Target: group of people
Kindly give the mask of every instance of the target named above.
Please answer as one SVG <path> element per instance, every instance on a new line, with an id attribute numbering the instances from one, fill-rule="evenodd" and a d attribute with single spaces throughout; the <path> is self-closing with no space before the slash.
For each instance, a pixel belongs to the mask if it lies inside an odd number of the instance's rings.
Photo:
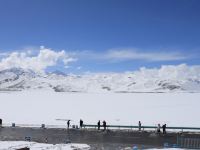
<path id="1" fill-rule="evenodd" d="M 107 127 L 106 122 L 105 120 L 101 123 L 103 123 L 104 132 L 106 129 L 106 125 Z M 97 124 L 98 130 L 100 130 L 101 124 L 100 119 Z"/>
<path id="2" fill-rule="evenodd" d="M 165 124 L 163 125 L 162 126 L 163 134 L 166 134 L 166 124 Z M 138 122 L 138 127 L 139 131 L 141 131 L 142 125 L 141 121 Z M 157 127 L 157 132 L 160 133 L 161 131 L 161 126 L 159 123 Z M 101 124 L 100 123 L 100 119 L 97 124 L 98 130 L 100 130 Z M 106 129 L 106 121 L 103 121 L 103 127 L 105 131 Z M 82 127 L 81 126 L 81 128 L 82 128 Z"/>
<path id="3" fill-rule="evenodd" d="M 161 131 L 161 127 L 163 131 L 163 134 L 166 134 L 166 124 L 164 124 L 163 123 L 162 128 L 160 124 L 158 124 L 157 129 L 157 133 L 160 133 Z M 102 122 L 103 129 L 105 132 L 107 125 L 107 124 L 105 120 Z M 100 119 L 97 123 L 97 127 L 99 131 L 100 130 L 101 124 Z M 142 125 L 140 120 L 138 123 L 138 127 L 139 131 L 141 131 Z M 84 127 L 83 126 L 83 121 L 81 118 L 79 124 L 80 122 L 80 128 Z M 72 120 L 67 120 L 67 128 L 71 127 L 70 126 L 70 121 Z M 0 117 L 0 128 L 2 125 L 2 120 Z"/>
<path id="4" fill-rule="evenodd" d="M 160 124 L 158 124 L 157 129 L 157 133 L 160 133 L 161 131 L 161 127 L 163 131 L 163 134 L 166 134 L 166 124 L 164 124 L 163 123 L 162 128 Z M 141 126 L 142 128 L 141 121 L 138 122 L 138 128 L 140 132 L 141 130 Z"/>
<path id="5" fill-rule="evenodd" d="M 163 134 L 166 134 L 166 124 L 162 125 L 162 128 L 160 124 L 158 124 L 157 129 L 157 133 L 160 133 L 161 131 L 161 127 L 163 131 Z M 103 129 L 105 132 L 107 125 L 107 124 L 105 120 L 102 122 Z M 138 127 L 139 131 L 141 131 L 142 125 L 141 121 L 138 122 Z M 97 129 L 100 130 L 101 124 L 100 119 L 97 123 Z M 81 118 L 79 124 L 80 124 L 80 128 L 84 127 L 83 126 L 83 121 Z M 70 121 L 72 120 L 68 120 L 67 122 L 67 126 L 69 129 L 70 125 Z"/>
<path id="6" fill-rule="evenodd" d="M 163 134 L 166 134 L 166 124 L 165 124 L 163 125 L 162 126 Z M 161 131 L 161 125 L 159 123 L 157 127 L 157 132 L 160 133 Z"/>
<path id="7" fill-rule="evenodd" d="M 80 122 L 80 128 L 84 127 L 83 126 L 83 120 L 81 118 L 79 124 Z M 72 120 L 67 120 L 67 128 L 71 127 L 70 126 L 70 121 Z"/>
<path id="8" fill-rule="evenodd" d="M 106 130 L 107 124 L 106 126 L 106 122 L 105 119 L 102 123 L 103 129 Z M 84 120 L 80 119 L 79 124 L 80 128 L 84 127 L 83 126 L 83 121 Z M 98 130 L 100 130 L 101 124 L 100 119 L 97 123 Z M 70 121 L 72 120 L 67 120 L 67 128 L 71 127 L 70 126 Z"/>

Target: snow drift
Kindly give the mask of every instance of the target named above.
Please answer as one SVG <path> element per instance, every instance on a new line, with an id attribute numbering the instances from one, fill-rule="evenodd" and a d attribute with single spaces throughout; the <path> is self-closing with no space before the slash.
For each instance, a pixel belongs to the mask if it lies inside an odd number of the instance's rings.
<path id="1" fill-rule="evenodd" d="M 90 146 L 89 146 L 85 144 L 54 144 L 56 145 L 50 144 L 39 143 L 33 142 L 17 141 L 0 141 L 0 149 L 3 150 L 14 150 L 27 147 L 28 148 L 30 148 L 30 150 L 42 150 L 46 149 L 53 150 L 78 150 L 76 149 L 83 150 L 89 150 Z"/>

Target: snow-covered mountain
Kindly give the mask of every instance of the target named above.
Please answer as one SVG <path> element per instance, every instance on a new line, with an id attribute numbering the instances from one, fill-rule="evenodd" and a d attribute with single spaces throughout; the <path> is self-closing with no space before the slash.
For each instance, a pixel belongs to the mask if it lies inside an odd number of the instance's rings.
<path id="1" fill-rule="evenodd" d="M 193 69 L 189 68 L 185 65 L 180 65 L 175 68 L 169 66 L 158 69 L 146 69 L 144 68 L 134 72 L 118 73 L 101 73 L 78 75 L 67 75 L 63 73 L 59 72 L 54 72 L 46 74 L 42 73 L 37 73 L 31 70 L 27 70 L 19 68 L 13 68 L 5 70 L 0 71 L 0 91 L 10 91 L 33 90 L 51 90 L 57 92 L 200 92 L 200 69 Z"/>

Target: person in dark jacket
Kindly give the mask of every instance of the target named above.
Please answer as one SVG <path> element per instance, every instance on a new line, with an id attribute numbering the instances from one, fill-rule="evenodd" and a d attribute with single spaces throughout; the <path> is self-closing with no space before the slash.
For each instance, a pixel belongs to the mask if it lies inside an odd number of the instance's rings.
<path id="1" fill-rule="evenodd" d="M 100 119 L 97 124 L 98 128 L 99 131 L 100 129 Z"/>
<path id="2" fill-rule="evenodd" d="M 141 121 L 139 121 L 138 126 L 139 131 L 141 131 Z"/>
<path id="3" fill-rule="evenodd" d="M 104 119 L 103 123 L 104 131 L 106 130 L 106 121 Z"/>
<path id="4" fill-rule="evenodd" d="M 67 126 L 69 129 L 70 125 L 70 121 L 72 120 L 68 120 L 67 122 Z"/>
<path id="5" fill-rule="evenodd" d="M 2 127 L 2 119 L 0 117 L 0 127 Z"/>
<path id="6" fill-rule="evenodd" d="M 83 120 L 81 118 L 80 120 L 80 128 L 82 128 L 83 124 Z"/>
<path id="7" fill-rule="evenodd" d="M 166 134 L 166 125 L 165 123 L 162 127 L 163 131 L 163 134 Z"/>

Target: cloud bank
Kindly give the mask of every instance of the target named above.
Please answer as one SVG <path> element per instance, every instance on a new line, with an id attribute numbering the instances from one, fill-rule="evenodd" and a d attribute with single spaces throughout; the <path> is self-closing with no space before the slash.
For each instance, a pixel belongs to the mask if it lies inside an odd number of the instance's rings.
<path id="1" fill-rule="evenodd" d="M 160 62 L 169 61 L 167 62 L 174 61 L 178 61 L 187 60 L 192 58 L 196 58 L 196 56 L 191 55 L 193 54 L 186 55 L 177 51 L 160 51 L 162 50 L 150 51 L 151 50 L 146 51 L 139 49 L 128 49 L 124 48 L 126 49 L 112 49 L 104 51 L 79 51 L 74 54 L 81 59 L 90 60 L 103 61 L 108 63 L 111 62 L 115 62 L 132 61 L 136 61 L 141 60 L 139 61 L 154 62 Z"/>
<path id="2" fill-rule="evenodd" d="M 0 70 L 8 69 L 11 68 L 15 67 L 17 68 L 30 69 L 39 72 L 43 72 L 46 68 L 51 66 L 55 66 L 60 62 L 61 62 L 66 66 L 71 62 L 76 61 L 76 59 L 72 57 L 63 50 L 61 51 L 57 51 L 46 48 L 42 46 L 41 46 L 39 51 L 38 54 L 37 54 L 33 56 L 31 55 L 30 51 L 20 52 L 13 52 L 9 54 L 5 57 L 0 60 Z"/>
<path id="3" fill-rule="evenodd" d="M 188 79 L 199 80 L 200 78 L 200 65 L 194 65 L 190 66 L 186 64 L 181 64 L 179 65 L 164 65 L 159 68 L 149 68 L 143 67 L 139 69 L 140 70 L 134 72 L 135 76 L 139 77 L 138 78 L 142 77 L 148 79 L 152 78 L 159 79 L 161 79 L 159 78 L 169 80 L 176 79 L 174 80 Z"/>
<path id="4" fill-rule="evenodd" d="M 30 69 L 34 71 L 40 72 L 44 72 L 48 67 L 55 66 L 59 65 L 59 67 L 73 70 L 74 69 L 70 63 L 79 60 L 79 64 L 74 66 L 78 70 L 83 69 L 82 65 L 89 65 L 93 63 L 99 63 L 109 64 L 114 62 L 119 63 L 117 62 L 123 63 L 125 61 L 133 61 L 133 62 L 138 60 L 146 62 L 154 62 L 161 63 L 165 61 L 177 61 L 191 59 L 191 56 L 182 54 L 183 53 L 168 51 L 170 52 L 156 51 L 145 51 L 137 49 L 114 49 L 103 51 L 97 52 L 99 51 L 63 51 L 65 50 L 60 51 L 54 50 L 41 46 L 39 50 L 34 47 L 29 47 L 22 51 L 20 50 L 14 51 L 12 52 L 0 53 L 0 70 L 8 69 L 13 67 L 17 68 Z M 180 62 L 184 63 L 183 61 Z"/>
<path id="5" fill-rule="evenodd" d="M 144 52 L 139 51 L 132 49 L 127 49 L 123 50 L 119 49 L 120 50 L 116 49 L 117 50 L 110 50 L 104 55 L 105 59 L 109 59 L 117 61 L 132 60 L 136 60 L 153 61 L 174 61 L 186 59 L 188 58 L 182 54 L 181 54 L 177 52 Z"/>

